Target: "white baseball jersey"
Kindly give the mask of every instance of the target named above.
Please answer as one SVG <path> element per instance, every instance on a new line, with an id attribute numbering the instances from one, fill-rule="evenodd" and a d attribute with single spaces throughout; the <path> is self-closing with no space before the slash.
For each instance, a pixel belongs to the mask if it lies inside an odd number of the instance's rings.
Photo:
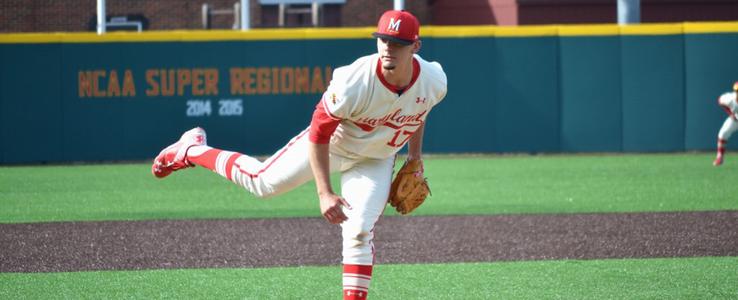
<path id="1" fill-rule="evenodd" d="M 736 92 L 728 92 L 723 94 L 718 98 L 718 102 L 721 107 L 722 107 L 731 115 L 738 117 L 738 104 L 736 101 Z"/>
<path id="2" fill-rule="evenodd" d="M 324 122 L 340 122 L 330 138 L 331 152 L 347 157 L 387 158 L 396 154 L 425 120 L 431 109 L 445 97 L 447 90 L 447 80 L 440 64 L 423 60 L 419 55 L 414 56 L 414 72 L 412 81 L 403 91 L 399 91 L 383 79 L 378 53 L 360 58 L 350 65 L 338 68 L 334 71 L 332 80 L 316 110 L 322 107 L 325 113 L 331 119 Z M 325 138 L 316 137 L 311 127 L 311 140 L 319 142 Z M 314 121 L 311 126 L 320 125 Z"/>

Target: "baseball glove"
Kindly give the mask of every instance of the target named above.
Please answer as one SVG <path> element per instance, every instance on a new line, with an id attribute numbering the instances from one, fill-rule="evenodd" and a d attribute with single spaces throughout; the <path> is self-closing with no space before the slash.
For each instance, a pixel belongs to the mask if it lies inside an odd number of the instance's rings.
<path id="1" fill-rule="evenodd" d="M 423 165 L 421 160 L 410 160 L 405 162 L 395 177 L 392 183 L 389 195 L 389 202 L 400 214 L 404 215 L 408 214 L 421 205 L 430 193 L 430 189 L 426 179 L 423 175 Z"/>

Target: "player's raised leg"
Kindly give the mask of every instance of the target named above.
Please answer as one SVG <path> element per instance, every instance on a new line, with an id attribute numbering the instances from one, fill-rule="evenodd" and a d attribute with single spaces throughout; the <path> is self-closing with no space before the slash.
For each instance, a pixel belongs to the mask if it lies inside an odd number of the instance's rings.
<path id="1" fill-rule="evenodd" d="M 372 275 L 374 260 L 374 248 L 373 244 L 374 226 L 383 212 L 387 202 L 394 162 L 394 156 L 386 159 L 378 160 L 371 159 L 360 162 L 344 172 L 341 179 L 342 183 L 342 195 L 351 206 L 351 209 L 343 209 L 348 219 L 341 224 L 343 243 L 343 283 L 344 299 L 366 299 Z"/>
<path id="2" fill-rule="evenodd" d="M 168 155 L 177 158 L 178 163 L 171 165 L 185 167 L 172 168 L 166 163 L 157 164 L 158 156 L 152 169 L 157 177 L 164 177 L 177 170 L 195 165 L 199 165 L 211 170 L 246 189 L 258 197 L 269 197 L 286 192 L 312 179 L 312 174 L 307 156 L 307 129 L 294 138 L 285 146 L 263 162 L 246 154 L 209 147 L 206 143 L 188 143 L 187 133 L 176 143 L 162 151 L 162 153 L 179 153 L 175 155 Z M 199 128 L 203 136 L 205 131 Z"/>

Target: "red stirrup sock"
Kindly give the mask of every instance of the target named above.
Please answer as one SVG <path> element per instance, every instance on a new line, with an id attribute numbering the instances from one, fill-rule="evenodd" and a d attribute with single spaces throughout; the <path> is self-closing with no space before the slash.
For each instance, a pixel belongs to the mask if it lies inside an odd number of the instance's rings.
<path id="1" fill-rule="evenodd" d="M 367 298 L 373 265 L 356 265 L 344 264 L 343 271 L 343 300 L 363 300 Z"/>
<path id="2" fill-rule="evenodd" d="M 189 149 L 187 153 L 187 160 L 191 163 L 202 166 L 215 172 L 222 176 L 231 180 L 232 172 L 234 164 L 237 158 L 243 155 L 239 153 L 212 148 L 205 146 L 197 146 Z M 208 147 L 206 148 L 201 148 L 199 147 Z"/>
<path id="3" fill-rule="evenodd" d="M 724 154 L 725 150 L 725 145 L 727 144 L 727 140 L 722 139 L 718 139 L 717 149 L 717 153 L 720 157 L 721 156 Z"/>

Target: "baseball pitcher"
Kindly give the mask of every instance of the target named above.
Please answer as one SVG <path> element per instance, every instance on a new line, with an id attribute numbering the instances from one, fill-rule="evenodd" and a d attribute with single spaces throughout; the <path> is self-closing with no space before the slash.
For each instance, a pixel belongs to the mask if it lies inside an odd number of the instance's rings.
<path id="1" fill-rule="evenodd" d="M 344 299 L 366 299 L 374 265 L 373 229 L 387 204 L 392 184 L 393 169 L 396 153 L 408 143 L 407 172 L 401 172 L 404 179 L 396 185 L 397 197 L 393 197 L 393 205 L 403 214 L 412 211 L 425 197 L 427 184 L 422 174 L 422 146 L 425 123 L 431 109 L 445 97 L 447 90 L 447 78 L 439 63 L 423 60 L 417 53 L 421 48 L 418 19 L 409 12 L 392 10 L 383 14 L 373 35 L 376 39 L 377 53 L 359 58 L 348 66 L 337 68 L 327 89 L 316 106 L 309 127 L 297 135 L 281 149 L 263 162 L 244 154 L 213 148 L 207 144 L 205 131 L 198 127 L 184 133 L 178 141 L 161 151 L 152 164 L 152 174 L 161 179 L 175 171 L 197 165 L 210 169 L 259 197 L 267 197 L 287 192 L 312 179 L 315 180 L 322 217 L 332 224 L 340 224 L 342 231 L 343 283 Z M 336 194 L 328 179 L 331 172 L 341 172 L 341 194 Z M 410 202 L 402 203 L 406 197 Z"/>
<path id="2" fill-rule="evenodd" d="M 724 93 L 718 99 L 718 105 L 724 109 L 727 112 L 728 116 L 724 122 L 718 134 L 717 145 L 717 152 L 715 160 L 713 162 L 713 166 L 721 166 L 724 160 L 725 146 L 732 135 L 738 128 L 738 104 L 736 99 L 738 92 L 738 82 L 735 82 L 733 86 L 733 91 Z"/>

